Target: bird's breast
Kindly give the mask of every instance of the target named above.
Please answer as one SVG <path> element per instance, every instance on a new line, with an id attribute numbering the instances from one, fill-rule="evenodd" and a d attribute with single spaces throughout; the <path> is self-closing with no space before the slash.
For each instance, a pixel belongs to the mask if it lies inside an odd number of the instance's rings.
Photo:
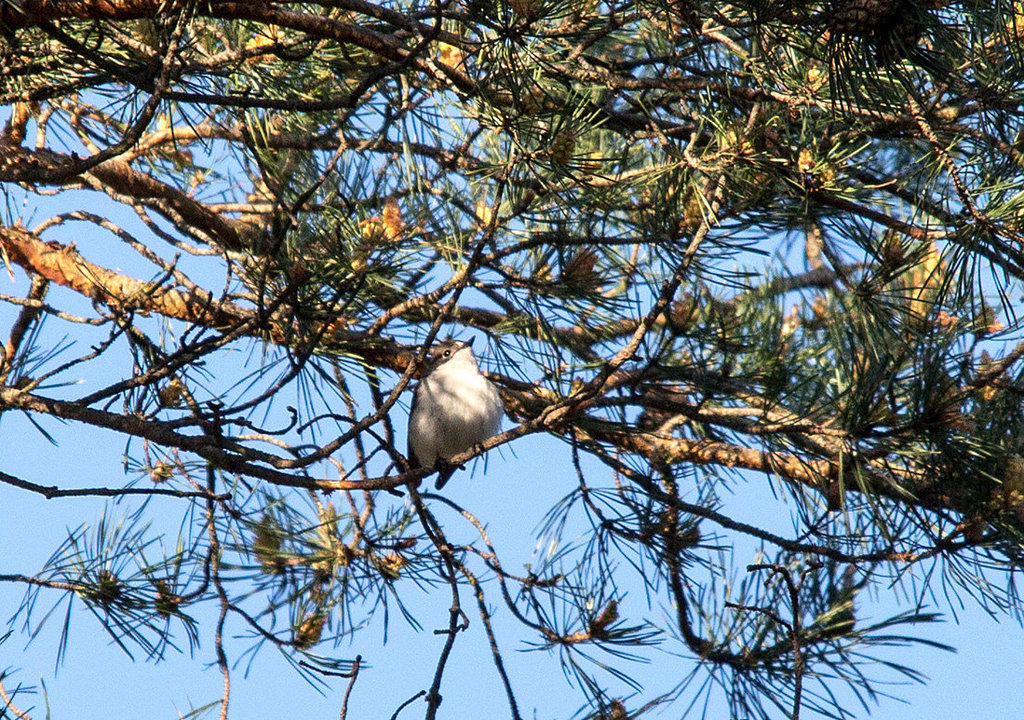
<path id="1" fill-rule="evenodd" d="M 434 423 L 436 431 L 437 454 L 445 458 L 460 453 L 497 433 L 500 429 L 503 407 L 496 389 L 487 379 L 478 373 L 446 372 L 442 371 L 434 373 L 423 382 L 418 400 L 426 422 Z"/>

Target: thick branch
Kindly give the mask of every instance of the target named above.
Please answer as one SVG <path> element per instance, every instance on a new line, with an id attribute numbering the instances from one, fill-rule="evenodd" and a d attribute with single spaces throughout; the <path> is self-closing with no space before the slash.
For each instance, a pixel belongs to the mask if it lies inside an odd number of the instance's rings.
<path id="1" fill-rule="evenodd" d="M 127 20 L 151 17 L 165 4 L 164 0 L 15 0 L 0 3 L 0 22 L 11 29 L 33 26 L 45 21 L 65 19 Z"/>
<path id="2" fill-rule="evenodd" d="M 16 227 L 0 227 L 0 248 L 9 260 L 23 267 L 27 272 L 37 274 L 50 281 L 74 290 L 85 296 L 113 307 L 158 313 L 164 316 L 210 327 L 224 327 L 254 320 L 254 313 L 227 302 L 215 299 L 211 294 L 201 291 L 184 292 L 162 285 L 141 281 L 107 269 L 85 260 L 74 247 L 40 240 L 23 228 Z"/>
<path id="3" fill-rule="evenodd" d="M 835 485 L 840 475 L 839 460 L 806 458 L 795 454 L 769 451 L 722 442 L 662 436 L 592 418 L 578 424 L 581 433 L 589 438 L 641 456 L 655 462 L 672 464 L 689 463 L 742 469 L 773 474 L 785 479 L 808 487 L 828 497 L 835 492 Z M 856 489 L 870 495 L 887 497 L 898 502 L 935 510 L 944 509 L 960 513 L 972 511 L 962 498 L 955 497 L 939 488 L 908 488 L 865 465 Z"/>

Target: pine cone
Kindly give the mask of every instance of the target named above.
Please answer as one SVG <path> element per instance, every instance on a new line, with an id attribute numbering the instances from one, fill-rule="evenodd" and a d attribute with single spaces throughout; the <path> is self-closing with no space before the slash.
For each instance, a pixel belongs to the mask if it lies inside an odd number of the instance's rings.
<path id="1" fill-rule="evenodd" d="M 894 19 L 904 8 L 908 3 L 904 0 L 851 0 L 834 13 L 829 23 L 829 30 L 835 34 L 859 37 L 867 37 L 873 35 L 884 27 L 893 23 Z"/>
<path id="2" fill-rule="evenodd" d="M 833 14 L 828 24 L 829 31 L 836 38 L 845 37 L 865 40 L 874 51 L 877 61 L 885 65 L 916 54 L 925 26 L 923 15 L 926 11 L 911 0 L 850 0 Z"/>

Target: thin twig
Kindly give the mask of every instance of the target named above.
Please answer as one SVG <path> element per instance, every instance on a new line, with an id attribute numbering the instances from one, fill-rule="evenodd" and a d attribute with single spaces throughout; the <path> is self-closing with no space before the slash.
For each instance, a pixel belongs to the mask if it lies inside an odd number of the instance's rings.
<path id="1" fill-rule="evenodd" d="M 362 660 L 361 655 L 357 655 L 354 660 L 352 665 L 351 676 L 344 695 L 340 716 L 340 720 L 346 720 L 348 711 L 349 699 L 358 676 Z"/>
<path id="2" fill-rule="evenodd" d="M 6 717 L 8 711 L 20 720 L 31 720 L 30 716 L 13 704 L 13 698 L 17 693 L 20 687 L 15 689 L 13 693 L 9 695 L 3 682 L 4 674 L 0 672 L 0 697 L 4 701 L 4 705 L 0 710 L 0 718 Z"/>

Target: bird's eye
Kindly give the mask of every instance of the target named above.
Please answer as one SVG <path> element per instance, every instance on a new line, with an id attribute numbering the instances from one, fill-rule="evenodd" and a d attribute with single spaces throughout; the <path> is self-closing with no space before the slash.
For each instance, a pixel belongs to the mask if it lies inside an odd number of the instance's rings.
<path id="1" fill-rule="evenodd" d="M 451 355 L 451 351 L 450 349 L 446 349 L 443 353 L 444 358 L 445 357 L 449 357 Z"/>

